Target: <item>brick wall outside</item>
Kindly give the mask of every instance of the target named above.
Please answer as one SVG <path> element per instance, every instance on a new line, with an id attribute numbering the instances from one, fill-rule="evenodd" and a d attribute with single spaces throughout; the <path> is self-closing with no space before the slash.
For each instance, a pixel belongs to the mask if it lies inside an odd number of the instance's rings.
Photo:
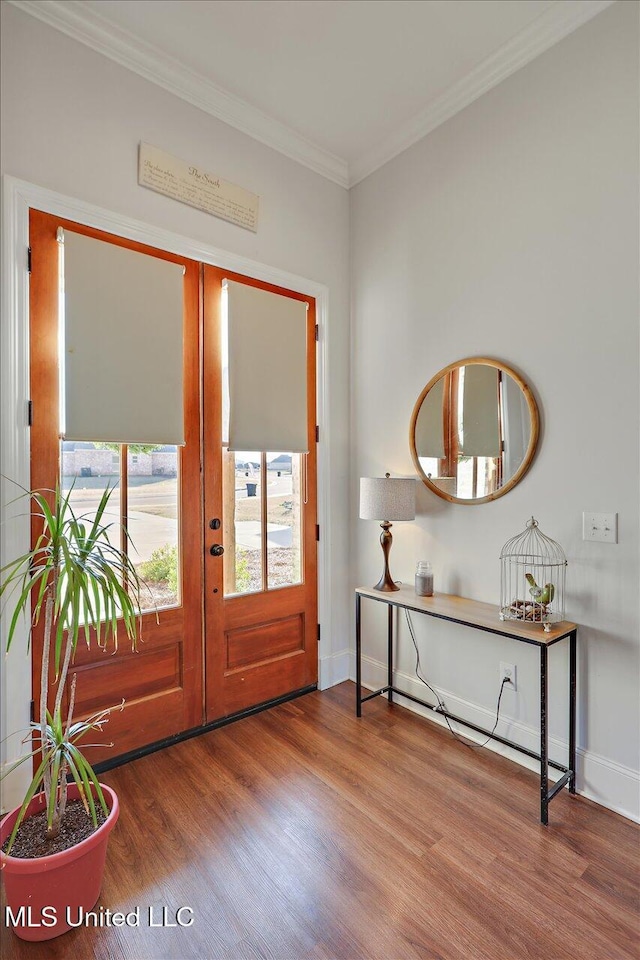
<path id="1" fill-rule="evenodd" d="M 176 452 L 165 452 L 160 451 L 151 453 L 152 467 L 152 472 L 154 476 L 160 475 L 174 478 L 177 474 L 177 465 L 178 461 Z"/>
<path id="2" fill-rule="evenodd" d="M 95 476 L 115 476 L 119 475 L 118 460 L 111 450 L 85 449 L 73 450 L 64 450 L 62 456 L 62 468 L 63 476 Z M 177 473 L 177 456 L 175 452 L 156 451 L 148 453 L 129 454 L 128 474 L 132 476 L 158 476 L 175 477 Z"/>
<path id="3" fill-rule="evenodd" d="M 152 475 L 152 455 L 147 453 L 141 453 L 135 454 L 129 453 L 128 468 L 128 472 L 129 476 L 148 476 Z"/>
<path id="4" fill-rule="evenodd" d="M 62 460 L 62 470 L 63 476 L 117 476 L 119 472 L 117 461 L 110 450 L 81 449 L 73 451 L 63 451 Z"/>

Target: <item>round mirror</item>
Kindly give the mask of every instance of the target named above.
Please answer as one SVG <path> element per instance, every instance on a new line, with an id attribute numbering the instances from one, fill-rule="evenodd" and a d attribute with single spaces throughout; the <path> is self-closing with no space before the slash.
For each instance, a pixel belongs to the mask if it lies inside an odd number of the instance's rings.
<path id="1" fill-rule="evenodd" d="M 515 486 L 530 466 L 536 449 L 539 430 L 538 410 L 531 390 L 517 373 L 504 364 L 488 358 L 474 357 L 452 363 L 434 376 L 421 393 L 413 410 L 410 429 L 410 445 L 414 463 L 424 483 L 440 497 L 455 503 L 481 503 L 497 499 Z"/>

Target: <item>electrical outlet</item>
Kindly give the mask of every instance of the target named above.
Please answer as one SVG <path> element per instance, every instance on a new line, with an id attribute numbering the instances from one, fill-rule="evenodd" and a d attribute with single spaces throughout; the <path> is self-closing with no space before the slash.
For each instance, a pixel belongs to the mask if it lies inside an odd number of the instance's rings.
<path id="1" fill-rule="evenodd" d="M 517 690 L 517 669 L 515 664 L 500 662 L 500 683 L 505 679 L 511 682 L 504 685 L 513 690 Z"/>
<path id="2" fill-rule="evenodd" d="M 618 517 L 617 513 L 599 513 L 583 512 L 583 540 L 588 541 L 596 541 L 618 543 Z"/>

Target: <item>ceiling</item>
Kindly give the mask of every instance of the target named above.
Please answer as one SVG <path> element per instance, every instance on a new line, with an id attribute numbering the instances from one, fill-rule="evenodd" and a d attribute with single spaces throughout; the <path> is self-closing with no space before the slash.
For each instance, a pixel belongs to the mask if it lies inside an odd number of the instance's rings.
<path id="1" fill-rule="evenodd" d="M 14 4 L 216 116 L 344 186 L 353 185 L 610 4 L 614 0 L 36 0 L 13 0 Z"/>

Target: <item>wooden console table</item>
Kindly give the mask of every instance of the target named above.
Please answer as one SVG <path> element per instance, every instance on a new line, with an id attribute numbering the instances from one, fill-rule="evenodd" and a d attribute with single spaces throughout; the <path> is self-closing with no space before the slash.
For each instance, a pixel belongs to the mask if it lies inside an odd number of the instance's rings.
<path id="1" fill-rule="evenodd" d="M 540 762 L 540 820 L 545 826 L 548 822 L 548 804 L 567 784 L 570 792 L 575 795 L 576 747 L 576 665 L 577 625 L 566 621 L 550 625 L 549 633 L 544 631 L 542 625 L 510 620 L 500 622 L 496 606 L 452 595 L 436 594 L 431 597 L 418 597 L 411 586 L 402 586 L 397 592 L 385 592 L 360 587 L 356 590 L 356 714 L 360 718 L 363 703 L 386 692 L 390 703 L 397 694 L 510 747 Z M 540 657 L 540 750 L 539 754 L 450 713 L 395 687 L 393 681 L 394 608 L 403 609 L 537 646 Z M 548 758 L 548 647 L 565 639 L 569 639 L 569 719 L 568 723 L 569 763 L 566 767 Z M 387 685 L 363 697 L 361 678 L 361 604 L 363 598 L 388 605 L 388 640 Z M 550 765 L 564 774 L 549 788 L 548 771 Z"/>

